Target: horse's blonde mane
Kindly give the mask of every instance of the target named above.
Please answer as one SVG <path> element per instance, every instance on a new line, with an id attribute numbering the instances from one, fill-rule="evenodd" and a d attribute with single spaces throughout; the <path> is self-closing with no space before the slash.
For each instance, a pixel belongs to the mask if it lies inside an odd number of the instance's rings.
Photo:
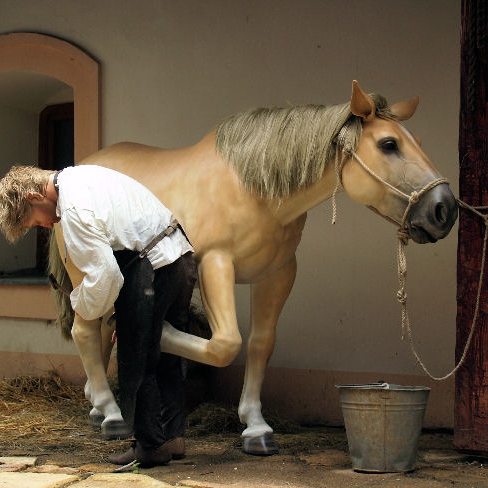
<path id="1" fill-rule="evenodd" d="M 217 128 L 216 141 L 217 150 L 236 170 L 245 188 L 262 198 L 283 198 L 298 190 L 309 186 L 321 178 L 328 163 L 334 160 L 337 150 L 343 151 L 343 146 L 356 150 L 361 134 L 361 119 L 350 113 L 350 103 L 332 106 L 314 105 L 292 106 L 282 108 L 257 108 L 236 114 L 223 121 Z M 371 95 L 375 103 L 378 116 L 391 117 L 387 109 L 386 100 L 380 95 Z M 343 126 L 347 129 L 341 132 L 341 147 L 337 148 L 336 139 Z"/>

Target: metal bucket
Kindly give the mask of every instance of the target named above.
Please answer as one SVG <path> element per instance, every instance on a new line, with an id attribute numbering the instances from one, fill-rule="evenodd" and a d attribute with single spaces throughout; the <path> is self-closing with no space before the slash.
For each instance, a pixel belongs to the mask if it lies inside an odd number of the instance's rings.
<path id="1" fill-rule="evenodd" d="M 406 472 L 414 469 L 418 445 L 430 388 L 421 386 L 403 386 L 385 383 L 375 383 L 360 385 L 335 385 L 339 390 L 353 470 L 363 472 Z"/>

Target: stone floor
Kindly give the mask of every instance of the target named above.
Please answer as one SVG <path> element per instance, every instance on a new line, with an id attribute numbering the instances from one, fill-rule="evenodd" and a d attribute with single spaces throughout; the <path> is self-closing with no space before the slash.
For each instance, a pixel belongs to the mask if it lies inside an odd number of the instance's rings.
<path id="1" fill-rule="evenodd" d="M 409 473 L 360 473 L 353 470 L 347 448 L 344 431 L 340 429 L 317 428 L 295 435 L 277 435 L 277 441 L 282 447 L 279 455 L 268 457 L 256 457 L 243 454 L 235 436 L 230 434 L 205 436 L 187 439 L 187 456 L 166 466 L 132 472 L 113 473 L 114 466 L 103 461 L 90 463 L 90 453 L 72 452 L 56 452 L 55 448 L 36 456 L 14 456 L 0 458 L 0 487 L 5 488 L 123 488 L 127 487 L 142 488 L 172 487 L 201 488 L 265 488 L 289 487 L 300 488 L 482 488 L 488 487 L 488 468 L 483 459 L 456 452 L 452 447 L 452 436 L 448 433 L 424 433 L 420 442 L 416 469 Z M 301 452 L 303 444 L 308 442 L 307 448 Z M 84 443 L 80 440 L 81 450 Z"/>

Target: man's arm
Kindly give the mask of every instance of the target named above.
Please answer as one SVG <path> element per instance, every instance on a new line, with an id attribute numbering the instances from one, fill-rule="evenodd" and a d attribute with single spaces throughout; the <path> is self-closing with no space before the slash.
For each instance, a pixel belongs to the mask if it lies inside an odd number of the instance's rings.
<path id="1" fill-rule="evenodd" d="M 73 289 L 71 296 L 72 308 L 87 321 L 101 317 L 106 311 L 112 307 L 123 284 L 123 278 L 115 258 L 108 238 L 99 227 L 90 212 L 85 212 L 81 215 L 74 210 L 70 209 L 63 214 L 62 221 L 63 234 L 71 260 L 74 264 L 84 275 L 83 279 L 80 285 Z"/>

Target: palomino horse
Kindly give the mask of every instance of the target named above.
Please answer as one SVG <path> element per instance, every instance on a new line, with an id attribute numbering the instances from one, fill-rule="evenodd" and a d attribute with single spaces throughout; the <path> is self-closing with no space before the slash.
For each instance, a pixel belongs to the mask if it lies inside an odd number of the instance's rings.
<path id="1" fill-rule="evenodd" d="M 243 431 L 244 451 L 256 454 L 276 453 L 272 429 L 262 417 L 260 395 L 266 366 L 274 347 L 277 320 L 294 283 L 297 267 L 295 254 L 305 223 L 308 210 L 343 190 L 356 202 L 366 205 L 402 228 L 417 243 L 435 242 L 448 234 L 457 217 L 457 203 L 448 185 L 423 151 L 415 138 L 400 122 L 413 116 L 419 98 L 389 106 L 381 95 L 366 95 L 354 81 L 350 103 L 331 107 L 307 106 L 253 110 L 231 117 L 191 148 L 162 149 L 130 143 L 120 143 L 100 151 L 79 163 L 101 165 L 125 173 L 145 185 L 174 213 L 194 247 L 199 270 L 199 287 L 212 334 L 208 340 L 178 331 L 165 322 L 162 337 L 162 350 L 213 366 L 226 366 L 236 357 L 242 342 L 237 322 L 234 293 L 234 283 L 251 283 L 251 319 L 244 385 L 238 411 L 241 421 L 248 427 Z M 86 394 L 95 409 L 91 411 L 105 416 L 103 427 L 122 418 L 107 383 L 102 355 L 109 350 L 109 327 L 100 326 L 100 321 L 85 321 L 76 315 L 72 332 L 87 374 Z M 73 285 L 77 286 L 83 277 L 66 256 L 61 233 L 56 228 L 58 246 Z"/>

